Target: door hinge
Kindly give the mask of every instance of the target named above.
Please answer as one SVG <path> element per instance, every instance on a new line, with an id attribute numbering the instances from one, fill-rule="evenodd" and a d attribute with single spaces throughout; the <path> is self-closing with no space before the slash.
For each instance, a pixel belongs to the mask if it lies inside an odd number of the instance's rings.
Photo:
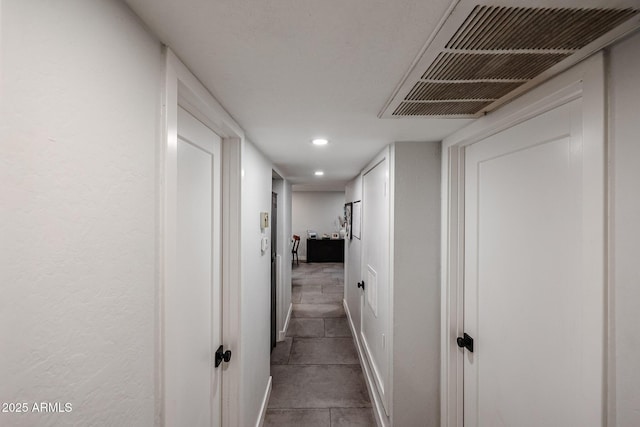
<path id="1" fill-rule="evenodd" d="M 220 345 L 215 354 L 215 365 L 216 369 L 222 362 L 223 361 L 228 363 L 231 359 L 232 353 L 230 350 L 224 351 L 224 349 L 222 345 Z"/>
<path id="2" fill-rule="evenodd" d="M 474 352 L 474 342 L 473 338 L 466 333 L 465 332 L 463 337 L 458 337 L 457 339 L 457 343 L 458 347 L 463 348 L 467 348 L 470 352 Z"/>

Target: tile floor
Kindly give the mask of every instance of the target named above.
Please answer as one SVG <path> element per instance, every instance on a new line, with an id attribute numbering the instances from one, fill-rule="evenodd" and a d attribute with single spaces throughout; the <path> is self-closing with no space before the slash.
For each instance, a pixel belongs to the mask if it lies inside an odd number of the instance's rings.
<path id="1" fill-rule="evenodd" d="M 375 427 L 369 395 L 342 303 L 344 288 L 343 279 L 344 275 L 343 264 L 331 263 L 300 264 L 292 268 L 292 294 L 293 310 L 288 329 L 286 341 L 278 343 L 271 356 L 271 372 L 273 379 L 271 395 L 264 425 L 283 427 Z"/>

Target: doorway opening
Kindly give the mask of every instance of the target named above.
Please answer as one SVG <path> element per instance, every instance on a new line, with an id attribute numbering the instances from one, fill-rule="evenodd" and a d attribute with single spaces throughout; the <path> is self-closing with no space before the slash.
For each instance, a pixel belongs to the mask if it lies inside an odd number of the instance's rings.
<path id="1" fill-rule="evenodd" d="M 277 289 L 278 279 L 278 259 L 277 246 L 278 240 L 277 236 L 278 230 L 277 224 L 278 198 L 278 194 L 272 191 L 271 218 L 271 327 L 270 348 L 272 352 L 275 347 L 277 339 L 277 324 L 276 320 L 277 316 Z"/>

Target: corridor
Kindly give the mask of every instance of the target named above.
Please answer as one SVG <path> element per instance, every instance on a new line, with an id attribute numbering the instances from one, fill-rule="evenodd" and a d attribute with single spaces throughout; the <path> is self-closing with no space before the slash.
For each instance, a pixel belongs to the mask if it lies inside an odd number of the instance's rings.
<path id="1" fill-rule="evenodd" d="M 265 426 L 304 426 L 308 427 L 375 426 L 369 396 L 356 350 L 342 303 L 344 291 L 344 264 L 313 264 L 301 263 L 292 270 L 292 295 L 293 311 L 285 341 L 278 343 L 271 356 L 271 370 L 273 385 L 265 422 Z"/>

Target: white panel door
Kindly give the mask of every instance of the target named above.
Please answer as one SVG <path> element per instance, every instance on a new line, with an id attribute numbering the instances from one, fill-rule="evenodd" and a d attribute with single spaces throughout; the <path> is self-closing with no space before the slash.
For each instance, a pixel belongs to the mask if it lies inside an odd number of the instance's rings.
<path id="1" fill-rule="evenodd" d="M 219 427 L 221 420 L 221 368 L 214 369 L 214 353 L 221 340 L 220 233 L 220 138 L 186 111 L 178 108 L 178 119 L 176 207 L 176 280 L 167 284 L 165 291 L 165 402 L 167 426 L 194 426 Z"/>
<path id="2" fill-rule="evenodd" d="M 536 427 L 603 426 L 604 330 L 604 274 L 592 275 L 593 265 L 603 265 L 603 159 L 602 141 L 592 137 L 587 140 L 600 147 L 585 146 L 582 133 L 582 99 L 577 99 L 467 147 L 465 157 L 465 254 L 464 329 L 474 340 L 474 352 L 464 350 L 464 426 L 501 427 Z"/>
<path id="3" fill-rule="evenodd" d="M 387 157 L 363 175 L 362 226 L 362 263 L 361 276 L 365 284 L 363 303 L 361 310 L 361 339 L 367 358 L 372 370 L 377 388 L 388 414 L 390 363 L 390 349 L 388 343 L 390 324 L 389 253 L 389 221 L 388 160 Z"/>

